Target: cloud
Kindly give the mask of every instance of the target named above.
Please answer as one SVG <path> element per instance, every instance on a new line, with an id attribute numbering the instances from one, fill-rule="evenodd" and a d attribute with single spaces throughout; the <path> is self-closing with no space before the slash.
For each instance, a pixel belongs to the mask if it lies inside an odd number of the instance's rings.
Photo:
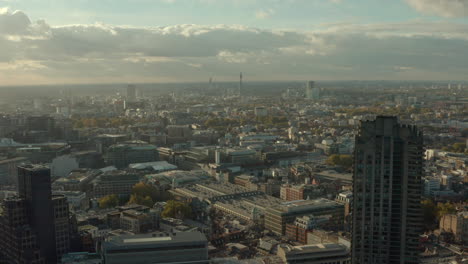
<path id="1" fill-rule="evenodd" d="M 364 24 L 331 24 L 319 26 L 312 31 L 270 30 L 234 25 L 198 25 L 188 24 L 159 27 L 133 27 L 102 24 L 51 26 L 44 20 L 32 22 L 22 11 L 1 10 L 0 17 L 0 75 L 3 84 L 71 83 L 102 82 L 136 82 L 190 80 L 205 80 L 207 76 L 215 76 L 219 80 L 230 80 L 241 67 L 251 80 L 346 79 L 465 79 L 468 74 L 468 25 L 445 22 L 434 22 L 414 21 L 398 23 Z"/>
<path id="2" fill-rule="evenodd" d="M 405 0 L 409 5 L 419 12 L 426 14 L 435 15 L 445 17 L 464 17 L 468 15 L 468 0 Z"/>
<path id="3" fill-rule="evenodd" d="M 0 8 L 0 34 L 21 34 L 25 33 L 28 29 L 31 23 L 27 15 L 20 11 L 16 11 L 12 12 L 7 8 Z"/>
<path id="4" fill-rule="evenodd" d="M 262 9 L 255 12 L 255 17 L 258 19 L 265 19 L 269 18 L 273 15 L 275 14 L 275 10 L 271 9 Z"/>

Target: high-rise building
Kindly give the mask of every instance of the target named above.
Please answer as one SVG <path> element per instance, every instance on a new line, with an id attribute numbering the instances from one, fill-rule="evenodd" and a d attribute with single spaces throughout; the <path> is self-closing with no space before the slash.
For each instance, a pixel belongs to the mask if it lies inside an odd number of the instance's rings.
<path id="1" fill-rule="evenodd" d="M 407 264 L 418 263 L 418 240 L 422 230 L 422 210 L 421 205 L 422 185 L 421 178 L 423 171 L 423 140 L 422 133 L 414 126 L 399 124 L 397 117 L 379 116 L 373 121 L 362 121 L 356 139 L 355 151 L 353 192 L 352 229 L 352 263 L 359 264 L 375 263 L 384 264 L 403 263 Z"/>
<path id="2" fill-rule="evenodd" d="M 70 247 L 70 228 L 68 204 L 63 196 L 52 196 L 51 189 L 51 185 L 50 170 L 46 167 L 35 165 L 26 165 L 18 168 L 18 197 L 12 197 L 3 201 L 0 219 L 0 251 L 7 263 L 56 263 L 62 254 L 68 252 Z"/>
<path id="3" fill-rule="evenodd" d="M 54 215 L 54 213 L 52 198 L 50 170 L 48 168 L 40 166 L 25 166 L 18 168 L 18 193 L 19 197 L 25 199 L 28 206 L 29 204 L 28 213 L 30 216 L 30 223 L 37 235 L 38 242 L 42 256 L 44 256 L 48 261 L 56 258 L 55 249 Z"/>
<path id="4" fill-rule="evenodd" d="M 136 100 L 137 94 L 137 90 L 135 85 L 130 84 L 130 85 L 127 86 L 127 98 L 129 101 L 133 101 Z"/>
<path id="5" fill-rule="evenodd" d="M 308 81 L 306 84 L 306 99 L 312 99 L 312 94 L 315 84 L 315 82 L 313 81 Z"/>

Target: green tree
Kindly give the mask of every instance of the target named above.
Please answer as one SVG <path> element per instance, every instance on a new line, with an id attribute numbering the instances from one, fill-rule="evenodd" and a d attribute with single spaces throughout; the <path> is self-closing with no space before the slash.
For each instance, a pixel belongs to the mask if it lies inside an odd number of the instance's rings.
<path id="1" fill-rule="evenodd" d="M 113 194 L 112 195 L 108 195 L 103 197 L 98 201 L 99 203 L 99 207 L 103 209 L 106 208 L 112 208 L 119 205 L 119 198 L 117 195 Z"/>
<path id="2" fill-rule="evenodd" d="M 173 200 L 169 200 L 171 201 L 168 201 L 162 213 L 162 217 L 167 217 L 184 219 L 185 218 L 190 218 L 192 214 L 192 210 L 190 206 L 184 203 L 177 201 Z"/>

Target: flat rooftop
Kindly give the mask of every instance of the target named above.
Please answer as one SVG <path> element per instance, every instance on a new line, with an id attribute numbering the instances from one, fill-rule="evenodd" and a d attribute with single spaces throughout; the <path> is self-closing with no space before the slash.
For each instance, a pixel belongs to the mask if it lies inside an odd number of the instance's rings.
<path id="1" fill-rule="evenodd" d="M 318 198 L 320 199 L 306 200 L 299 200 L 281 203 L 280 207 L 282 211 L 289 212 L 305 210 L 310 209 L 319 209 L 333 207 L 342 207 L 343 205 L 335 201 L 324 198 Z"/>
<path id="2" fill-rule="evenodd" d="M 17 167 L 19 168 L 23 168 L 29 171 L 47 171 L 51 170 L 47 166 L 39 164 L 28 164 L 26 165 L 22 165 Z"/>
<path id="3" fill-rule="evenodd" d="M 207 244 L 207 239 L 203 233 L 195 231 L 193 232 L 185 232 L 171 233 L 159 232 L 146 234 L 130 235 L 122 235 L 110 237 L 109 236 L 108 240 L 103 242 L 103 248 L 107 250 L 129 249 L 152 248 L 168 247 L 175 246 L 197 244 Z"/>
<path id="4" fill-rule="evenodd" d="M 285 251 L 287 255 L 293 255 L 306 254 L 317 253 L 336 252 L 340 252 L 347 253 L 347 249 L 345 245 L 332 243 L 328 243 L 324 244 L 314 244 L 298 246 L 282 245 L 281 246 Z"/>

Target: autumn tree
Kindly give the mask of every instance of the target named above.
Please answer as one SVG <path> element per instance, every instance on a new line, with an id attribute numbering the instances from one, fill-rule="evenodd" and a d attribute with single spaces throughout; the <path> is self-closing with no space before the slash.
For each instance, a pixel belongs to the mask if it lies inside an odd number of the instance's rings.
<path id="1" fill-rule="evenodd" d="M 456 207 L 452 204 L 448 202 L 444 203 L 439 203 L 437 206 L 437 216 L 439 219 L 443 216 L 447 214 L 452 214 L 457 212 Z"/>
<path id="2" fill-rule="evenodd" d="M 466 145 L 465 143 L 454 143 L 451 148 L 453 152 L 462 153 L 465 151 Z"/>
<path id="3" fill-rule="evenodd" d="M 143 205 L 151 208 L 154 204 L 153 199 L 149 196 L 142 196 L 134 194 L 133 193 L 130 197 L 128 204 L 134 204 Z"/>
<path id="4" fill-rule="evenodd" d="M 140 182 L 132 187 L 131 195 L 128 204 L 135 204 L 144 205 L 150 207 L 152 207 L 156 202 L 160 201 L 164 201 L 170 199 L 171 195 L 165 191 L 161 191 L 151 184 Z"/>
<path id="5" fill-rule="evenodd" d="M 346 169 L 346 170 L 351 169 L 351 168 L 353 164 L 353 159 L 351 155 L 344 155 L 334 154 L 330 156 L 329 156 L 326 162 L 327 164 L 336 166 L 340 166 Z"/>
<path id="6" fill-rule="evenodd" d="M 425 225 L 426 230 L 432 230 L 436 228 L 437 227 L 437 223 L 440 219 L 443 216 L 447 214 L 452 214 L 457 212 L 456 207 L 452 204 L 448 202 L 446 203 L 440 203 L 436 205 L 432 200 L 428 199 L 421 202 L 423 211 L 424 227 Z"/>
<path id="7" fill-rule="evenodd" d="M 103 197 L 98 201 L 99 205 L 99 207 L 103 209 L 108 208 L 112 208 L 119 205 L 119 198 L 117 195 L 113 194 L 112 195 L 108 195 Z"/>
<path id="8" fill-rule="evenodd" d="M 166 204 L 162 213 L 162 217 L 167 217 L 184 219 L 185 218 L 190 218 L 192 214 L 192 210 L 190 206 L 184 203 L 177 201 L 173 200 L 169 200 Z"/>
<path id="9" fill-rule="evenodd" d="M 151 184 L 140 182 L 133 186 L 131 191 L 132 195 L 134 195 L 144 197 L 150 197 L 153 201 L 157 201 L 158 199 L 159 193 L 158 189 Z"/>

